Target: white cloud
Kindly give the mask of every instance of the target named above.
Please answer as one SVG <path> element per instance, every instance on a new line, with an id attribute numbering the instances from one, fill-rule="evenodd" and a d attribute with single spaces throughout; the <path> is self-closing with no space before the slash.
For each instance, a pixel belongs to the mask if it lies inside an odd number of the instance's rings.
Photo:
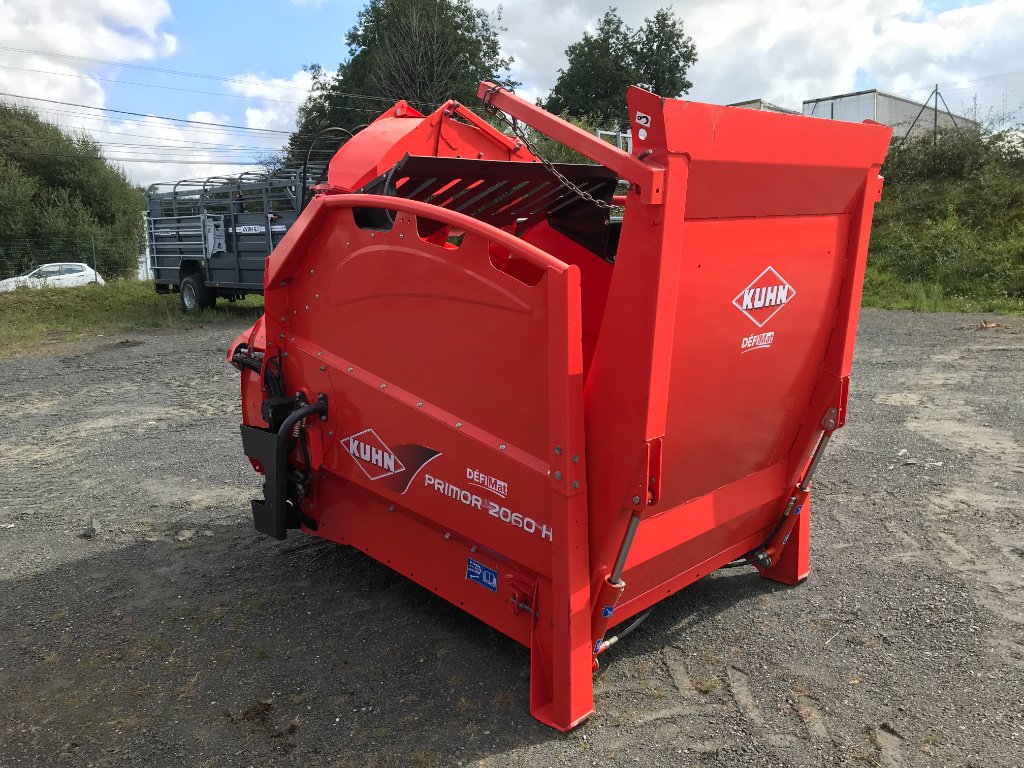
<path id="1" fill-rule="evenodd" d="M 172 53 L 178 44 L 175 38 L 160 31 L 159 27 L 172 17 L 166 0 L 11 0 L 0 0 L 0 14 L 5 22 L 0 27 L 0 45 L 67 55 L 98 57 L 120 61 L 158 58 Z"/>
<path id="2" fill-rule="evenodd" d="M 101 106 L 105 103 L 103 90 L 97 81 L 88 77 L 87 63 L 65 58 L 47 58 L 46 53 L 123 61 L 155 59 L 172 53 L 177 48 L 177 39 L 159 30 L 159 26 L 170 18 L 170 9 L 164 0 L 0 0 L 0 46 L 21 50 L 0 50 L 0 87 L 0 91 Z M 37 51 L 42 53 L 26 53 L 22 51 Z"/>
<path id="3" fill-rule="evenodd" d="M 0 50 L 0 92 L 97 107 L 108 106 L 102 81 L 93 77 L 97 64 L 69 56 L 120 62 L 155 61 L 175 53 L 179 41 L 164 29 L 172 14 L 165 0 L 0 0 L 0 46 L 19 50 Z M 245 162 L 275 152 L 284 142 L 285 134 L 251 132 L 185 124 L 156 117 L 122 119 L 110 113 L 25 99 L 21 103 L 39 112 L 43 117 L 70 129 L 86 131 L 100 144 L 107 159 L 123 166 L 134 183 L 145 185 L 158 181 L 234 174 L 254 168 Z M 309 75 L 301 71 L 286 79 L 247 74 L 235 78 L 245 82 L 223 84 L 228 93 L 246 98 L 224 100 L 243 104 L 246 127 L 286 131 L 294 129 L 295 113 L 310 87 Z M 241 118 L 195 111 L 186 118 L 207 123 L 241 124 Z"/>
<path id="4" fill-rule="evenodd" d="M 923 0 L 778 0 L 769 4 L 754 0 L 693 0 L 673 6 L 697 45 L 699 59 L 689 75 L 695 86 L 689 98 L 722 104 L 757 97 L 798 108 L 803 100 L 853 90 L 859 78 L 875 87 L 902 92 L 927 83 L 965 81 L 997 73 L 1024 70 L 1024 44 L 1020 43 L 1024 20 L 1024 4 L 1017 0 L 988 0 L 941 12 L 932 11 Z M 503 50 L 517 59 L 512 74 L 525 83 L 520 92 L 527 96 L 545 95 L 566 63 L 564 49 L 587 29 L 593 31 L 609 0 L 569 0 L 556 6 L 542 0 L 531 0 L 510 4 L 495 0 L 478 0 L 489 11 L 503 5 Z M 635 27 L 665 4 L 665 0 L 636 0 L 618 6 L 623 20 Z"/>
<path id="5" fill-rule="evenodd" d="M 231 92 L 260 100 L 260 106 L 246 108 L 246 126 L 253 128 L 292 131 L 296 128 L 296 115 L 298 104 L 302 102 L 311 89 L 312 79 L 308 72 L 300 71 L 288 79 L 270 77 L 249 73 L 234 76 L 233 81 L 226 84 Z"/>
<path id="6" fill-rule="evenodd" d="M 250 137 L 212 126 L 184 126 L 158 117 L 148 116 L 144 118 L 110 122 L 105 120 L 102 128 L 93 127 L 95 137 L 103 142 L 105 154 L 126 168 L 135 182 L 146 185 L 154 182 L 237 174 L 253 167 L 225 162 L 225 157 L 234 151 L 226 148 L 251 146 Z M 187 115 L 187 119 L 207 123 L 227 124 L 229 116 L 200 111 Z M 251 152 L 237 152 L 247 157 Z"/>

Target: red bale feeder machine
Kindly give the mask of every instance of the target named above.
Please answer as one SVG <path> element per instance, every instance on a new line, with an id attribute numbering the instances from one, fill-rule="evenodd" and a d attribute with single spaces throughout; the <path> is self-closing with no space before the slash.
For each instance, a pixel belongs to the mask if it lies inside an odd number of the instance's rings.
<path id="1" fill-rule="evenodd" d="M 508 136 L 454 101 L 425 116 L 402 101 L 346 142 L 332 159 L 327 180 L 266 262 L 264 317 L 232 344 L 228 358 L 241 372 L 243 450 L 265 478 L 265 499 L 251 502 L 256 529 L 282 540 L 293 527 L 359 549 L 531 649 L 531 713 L 553 728 L 568 730 L 593 713 L 593 673 L 599 656 L 656 603 L 727 564 L 749 564 L 767 578 L 795 585 L 808 575 L 810 482 L 829 437 L 843 424 L 873 206 L 881 194 L 880 169 L 892 131 L 878 124 L 855 124 L 664 99 L 636 87 L 626 94 L 634 144 L 628 154 L 492 84 L 482 83 L 478 94 L 487 105 L 591 158 L 596 164 L 551 164 L 539 157 L 515 121 Z"/>

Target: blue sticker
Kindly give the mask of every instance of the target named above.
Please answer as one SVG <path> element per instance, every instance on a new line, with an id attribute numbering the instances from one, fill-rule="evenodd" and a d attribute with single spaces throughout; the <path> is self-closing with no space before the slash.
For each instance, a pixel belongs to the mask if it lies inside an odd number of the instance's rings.
<path id="1" fill-rule="evenodd" d="M 466 579 L 480 584 L 493 592 L 497 592 L 498 582 L 498 576 L 497 571 L 486 566 L 478 562 L 471 558 L 467 558 L 467 562 Z"/>
<path id="2" fill-rule="evenodd" d="M 613 613 L 615 605 L 610 605 L 606 606 L 602 609 L 602 616 L 605 618 L 609 618 Z"/>

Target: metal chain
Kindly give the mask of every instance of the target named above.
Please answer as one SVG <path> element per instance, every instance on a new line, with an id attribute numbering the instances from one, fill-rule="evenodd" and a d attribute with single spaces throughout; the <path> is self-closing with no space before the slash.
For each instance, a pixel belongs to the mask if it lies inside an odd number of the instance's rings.
<path id="1" fill-rule="evenodd" d="M 599 208 L 610 211 L 624 207 L 608 203 L 595 197 L 572 182 L 554 166 L 554 164 L 542 156 L 535 144 L 530 140 L 504 112 L 488 104 L 489 109 L 507 124 L 517 138 L 522 141 L 525 145 L 539 160 L 544 167 L 564 186 L 583 200 L 592 204 Z"/>

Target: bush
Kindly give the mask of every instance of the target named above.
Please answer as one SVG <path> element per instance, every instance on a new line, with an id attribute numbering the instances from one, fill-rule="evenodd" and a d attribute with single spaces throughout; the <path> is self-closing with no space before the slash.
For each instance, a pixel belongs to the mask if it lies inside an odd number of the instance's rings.
<path id="1" fill-rule="evenodd" d="M 865 284 L 868 295 L 883 288 L 892 296 L 892 279 L 901 282 L 909 295 L 911 286 L 928 286 L 933 298 L 1018 302 L 1024 299 L 1024 142 L 1019 131 L 992 133 L 970 129 L 947 129 L 936 136 L 928 135 L 894 144 L 882 170 L 887 184 L 881 204 L 876 208 L 869 260 L 872 280 Z"/>

